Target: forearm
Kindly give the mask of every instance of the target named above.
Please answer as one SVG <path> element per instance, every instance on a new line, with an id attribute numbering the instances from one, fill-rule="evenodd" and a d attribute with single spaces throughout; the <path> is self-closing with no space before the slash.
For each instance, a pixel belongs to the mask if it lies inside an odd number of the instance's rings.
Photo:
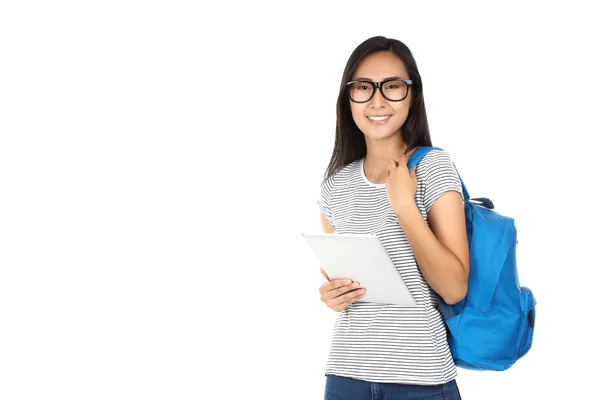
<path id="1" fill-rule="evenodd" d="M 400 214 L 396 213 L 398 219 L 408 239 L 420 269 L 425 279 L 435 292 L 439 294 L 446 303 L 454 304 L 463 299 L 466 294 L 468 278 L 465 268 L 456 256 L 439 242 L 423 218 L 415 203 L 403 209 Z"/>

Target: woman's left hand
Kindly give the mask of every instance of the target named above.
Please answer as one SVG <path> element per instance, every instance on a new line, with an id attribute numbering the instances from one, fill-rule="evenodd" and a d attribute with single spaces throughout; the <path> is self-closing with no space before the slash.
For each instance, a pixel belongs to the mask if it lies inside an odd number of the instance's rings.
<path id="1" fill-rule="evenodd" d="M 388 160 L 389 177 L 386 181 L 386 189 L 388 200 L 392 208 L 397 215 L 401 214 L 403 210 L 414 205 L 417 186 L 416 166 L 409 173 L 407 165 L 408 161 L 408 156 L 403 156 L 396 160 L 392 159 Z"/>

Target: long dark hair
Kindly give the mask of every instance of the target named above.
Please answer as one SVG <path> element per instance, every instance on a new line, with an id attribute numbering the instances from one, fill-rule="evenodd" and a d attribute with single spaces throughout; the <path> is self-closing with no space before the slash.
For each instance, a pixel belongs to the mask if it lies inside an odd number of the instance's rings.
<path id="1" fill-rule="evenodd" d="M 331 159 L 326 171 L 326 178 L 328 178 L 344 166 L 365 156 L 367 151 L 364 135 L 356 125 L 352 117 L 346 83 L 352 80 L 355 71 L 362 60 L 367 56 L 375 52 L 386 51 L 392 52 L 402 60 L 413 83 L 411 87 L 411 105 L 409 113 L 402 129 L 402 136 L 407 146 L 407 152 L 418 146 L 432 146 L 424 102 L 422 81 L 416 63 L 409 48 L 401 41 L 380 36 L 376 36 L 366 40 L 355 49 L 348 60 L 342 77 L 337 104 L 336 138 Z"/>

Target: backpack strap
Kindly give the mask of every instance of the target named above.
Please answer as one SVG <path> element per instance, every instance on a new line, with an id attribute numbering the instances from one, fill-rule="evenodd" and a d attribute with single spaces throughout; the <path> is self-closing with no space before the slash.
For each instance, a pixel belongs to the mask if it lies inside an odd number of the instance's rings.
<path id="1" fill-rule="evenodd" d="M 432 150 L 444 150 L 437 147 L 433 147 L 421 146 L 414 151 L 409 158 L 408 163 L 408 167 L 409 171 L 418 164 L 427 153 Z M 461 182 L 463 194 L 465 202 L 470 201 L 470 196 L 468 191 L 457 169 L 457 173 Z"/>

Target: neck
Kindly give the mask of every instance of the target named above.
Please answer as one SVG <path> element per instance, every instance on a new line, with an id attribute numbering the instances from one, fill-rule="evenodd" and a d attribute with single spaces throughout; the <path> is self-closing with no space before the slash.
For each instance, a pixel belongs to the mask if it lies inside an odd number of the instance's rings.
<path id="1" fill-rule="evenodd" d="M 367 152 L 364 163 L 364 172 L 366 177 L 373 183 L 383 183 L 387 178 L 388 171 L 387 162 L 390 158 L 398 159 L 406 152 L 407 146 L 400 133 L 391 137 L 378 140 L 372 140 L 365 137 Z"/>
<path id="2" fill-rule="evenodd" d="M 407 146 L 400 134 L 398 134 L 388 138 L 379 140 L 372 140 L 365 137 L 366 142 L 367 152 L 365 159 L 365 162 L 373 166 L 385 166 L 387 162 L 391 157 L 397 159 L 406 152 Z"/>

